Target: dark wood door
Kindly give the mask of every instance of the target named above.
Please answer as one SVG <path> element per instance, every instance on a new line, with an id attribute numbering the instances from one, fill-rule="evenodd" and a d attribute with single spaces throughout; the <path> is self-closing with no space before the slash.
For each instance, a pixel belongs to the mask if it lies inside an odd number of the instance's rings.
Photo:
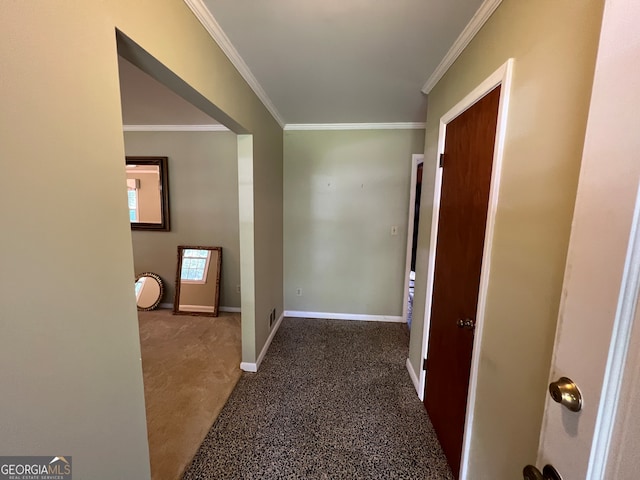
<path id="1" fill-rule="evenodd" d="M 473 329 L 458 327 L 458 321 L 469 319 L 475 322 L 482 260 L 500 91 L 499 86 L 447 125 L 443 163 L 441 198 L 436 249 L 434 283 L 426 377 L 425 405 L 447 458 L 456 478 L 459 474 L 474 333 Z"/>
<path id="2" fill-rule="evenodd" d="M 414 218 L 412 244 L 411 271 L 415 272 L 416 268 L 417 249 L 419 228 L 421 193 L 423 170 L 424 163 L 420 163 L 417 168 L 415 191 Z"/>

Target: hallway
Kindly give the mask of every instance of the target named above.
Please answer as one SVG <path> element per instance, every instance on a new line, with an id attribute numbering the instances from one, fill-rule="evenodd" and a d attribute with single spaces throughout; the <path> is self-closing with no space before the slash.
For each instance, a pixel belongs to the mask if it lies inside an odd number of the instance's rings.
<path id="1" fill-rule="evenodd" d="M 230 479 L 253 478 L 273 479 L 292 478 L 348 478 L 352 479 L 413 478 L 440 480 L 452 478 L 424 407 L 417 397 L 405 367 L 407 354 L 408 332 L 405 324 L 288 318 L 284 320 L 258 373 L 244 373 L 185 474 L 183 479 Z"/>

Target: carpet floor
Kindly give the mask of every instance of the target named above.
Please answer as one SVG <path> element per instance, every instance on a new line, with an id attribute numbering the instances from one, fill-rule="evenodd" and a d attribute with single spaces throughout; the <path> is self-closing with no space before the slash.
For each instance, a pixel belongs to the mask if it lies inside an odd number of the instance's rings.
<path id="1" fill-rule="evenodd" d="M 237 385 L 184 475 L 184 480 L 231 479 L 400 479 L 444 480 L 453 478 L 426 412 L 416 393 L 405 367 L 408 347 L 408 330 L 405 324 L 306 319 L 284 319 L 257 374 L 243 373 Z"/>
<path id="2" fill-rule="evenodd" d="M 139 322 L 151 471 L 153 480 L 178 480 L 192 459 L 241 375 L 239 367 L 241 358 L 240 315 L 223 313 L 218 318 L 194 316 L 173 316 L 171 310 L 139 311 Z"/>

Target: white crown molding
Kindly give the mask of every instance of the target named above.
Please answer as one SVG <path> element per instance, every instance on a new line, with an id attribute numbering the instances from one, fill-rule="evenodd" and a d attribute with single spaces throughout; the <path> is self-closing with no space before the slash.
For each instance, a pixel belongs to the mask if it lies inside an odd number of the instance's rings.
<path id="1" fill-rule="evenodd" d="M 227 132 L 231 130 L 220 124 L 214 124 L 212 125 L 123 125 L 123 131 L 128 132 L 202 132 L 206 131 L 215 132 Z"/>
<path id="2" fill-rule="evenodd" d="M 423 87 L 421 92 L 428 94 L 444 75 L 459 56 L 502 2 L 502 0 L 485 0 L 476 12 L 470 21 L 449 50 L 438 66 L 431 75 Z"/>
<path id="3" fill-rule="evenodd" d="M 252 73 L 229 39 L 202 0 L 184 0 L 184 1 L 238 71 L 264 105 L 282 128 L 285 124 L 280 114 L 266 93 Z"/>
<path id="4" fill-rule="evenodd" d="M 400 123 L 343 123 L 321 124 L 287 124 L 284 128 L 285 131 L 307 131 L 330 130 L 367 130 L 414 129 L 425 129 L 425 123 L 411 122 L 402 122 Z"/>

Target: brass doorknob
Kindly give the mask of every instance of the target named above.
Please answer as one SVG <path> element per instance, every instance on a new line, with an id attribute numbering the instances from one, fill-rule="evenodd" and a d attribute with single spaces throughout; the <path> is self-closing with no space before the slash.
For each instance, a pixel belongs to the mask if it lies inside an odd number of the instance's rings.
<path id="1" fill-rule="evenodd" d="M 572 412 L 577 412 L 581 410 L 582 406 L 582 395 L 577 385 L 570 379 L 566 377 L 562 377 L 549 385 L 549 393 L 554 401 L 564 406 Z"/>
<path id="2" fill-rule="evenodd" d="M 523 479 L 526 480 L 544 480 L 544 478 L 541 472 L 535 466 L 531 465 L 527 465 L 523 470 Z"/>
<path id="3" fill-rule="evenodd" d="M 527 465 L 523 470 L 523 476 L 524 480 L 562 480 L 562 478 L 556 469 L 551 465 L 545 465 L 542 472 L 532 465 Z"/>

